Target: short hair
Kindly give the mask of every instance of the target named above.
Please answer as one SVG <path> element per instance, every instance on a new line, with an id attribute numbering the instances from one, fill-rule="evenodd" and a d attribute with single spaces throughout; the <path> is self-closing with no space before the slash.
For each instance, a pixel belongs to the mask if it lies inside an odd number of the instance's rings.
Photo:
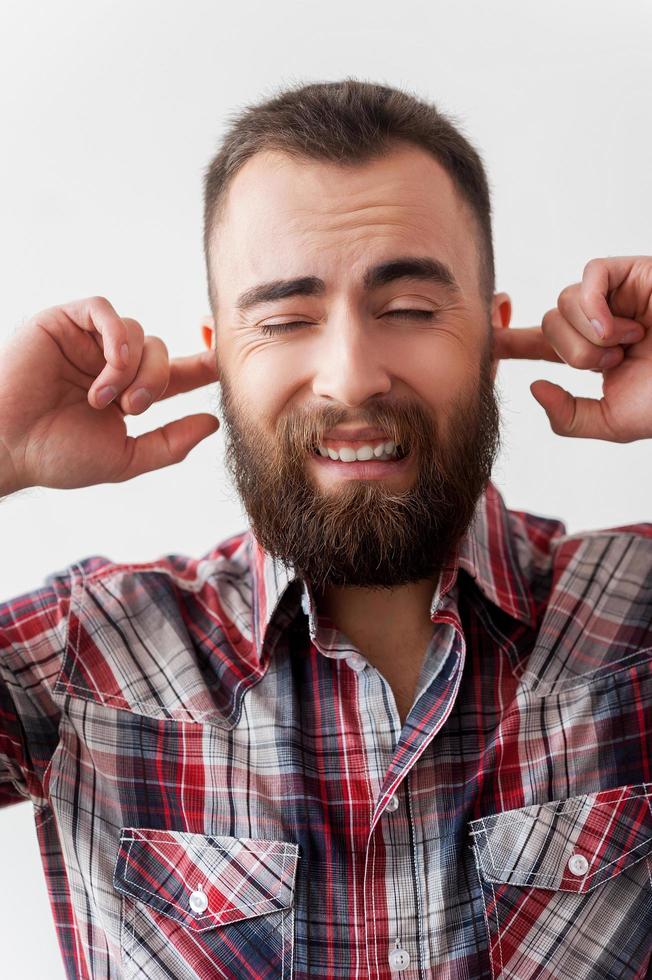
<path id="1" fill-rule="evenodd" d="M 494 292 L 495 280 L 489 183 L 480 155 L 460 130 L 458 121 L 441 112 L 434 104 L 398 88 L 347 77 L 339 81 L 292 85 L 263 101 L 233 114 L 219 149 L 204 171 L 204 245 L 209 297 L 213 314 L 217 309 L 217 297 L 210 266 L 210 244 L 215 229 L 224 213 L 228 189 L 235 175 L 254 154 L 268 149 L 281 151 L 296 159 L 336 162 L 343 165 L 354 165 L 377 159 L 405 141 L 429 152 L 449 174 L 455 187 L 475 216 L 479 233 L 476 240 L 480 292 L 489 310 Z"/>

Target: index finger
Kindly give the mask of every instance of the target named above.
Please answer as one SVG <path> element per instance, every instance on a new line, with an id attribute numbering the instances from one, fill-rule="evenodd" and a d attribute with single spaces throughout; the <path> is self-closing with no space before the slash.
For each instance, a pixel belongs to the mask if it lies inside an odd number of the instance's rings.
<path id="1" fill-rule="evenodd" d="M 562 362 L 562 359 L 547 341 L 540 326 L 521 328 L 494 328 L 494 357 L 502 359 L 517 358 Z"/>
<path id="2" fill-rule="evenodd" d="M 196 354 L 170 359 L 170 371 L 168 385 L 158 401 L 171 397 L 177 394 L 190 391 L 220 380 L 215 348 Z"/>

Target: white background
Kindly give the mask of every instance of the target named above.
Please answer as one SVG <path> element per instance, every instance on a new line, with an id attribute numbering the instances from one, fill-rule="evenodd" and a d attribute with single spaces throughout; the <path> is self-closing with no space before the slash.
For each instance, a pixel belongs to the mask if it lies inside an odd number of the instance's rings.
<path id="1" fill-rule="evenodd" d="M 203 267 L 201 178 L 230 113 L 276 92 L 284 84 L 355 77 L 409 88 L 451 114 L 481 153 L 488 170 L 493 196 L 497 286 L 513 298 L 514 326 L 538 325 L 565 285 L 578 281 L 589 257 L 652 253 L 652 7 L 643 0 L 474 3 L 402 0 L 227 2 L 3 0 L 0 27 L 0 117 L 4 135 L 0 164 L 0 346 L 23 321 L 39 309 L 85 295 L 106 295 L 121 315 L 137 318 L 147 334 L 161 335 L 173 357 L 202 350 L 200 318 L 209 312 Z M 120 561 L 144 561 L 168 553 L 202 554 L 246 523 L 222 469 L 223 439 L 220 431 L 194 450 L 183 464 L 154 472 L 132 482 L 73 491 L 34 489 L 11 497 L 0 505 L 0 599 L 38 587 L 46 574 L 94 553 Z M 566 440 L 554 435 L 527 386 L 538 377 L 550 378 L 580 394 L 600 396 L 600 376 L 556 364 L 502 363 L 497 376 L 503 402 L 503 449 L 493 477 L 509 507 L 564 518 L 570 531 L 651 520 L 652 448 L 649 441 L 617 446 L 594 440 Z M 31 805 L 22 804 L 0 813 L 0 942 L 3 976 L 55 980 L 64 976 L 36 845 Z M 128 419 L 132 435 L 194 411 L 217 411 L 216 391 L 208 388 L 157 404 L 142 417 Z"/>

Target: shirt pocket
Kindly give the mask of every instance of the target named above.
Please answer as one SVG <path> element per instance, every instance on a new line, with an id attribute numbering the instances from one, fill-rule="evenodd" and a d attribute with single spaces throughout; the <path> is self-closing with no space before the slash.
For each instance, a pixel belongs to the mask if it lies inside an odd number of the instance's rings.
<path id="1" fill-rule="evenodd" d="M 200 977 L 243 978 L 291 978 L 294 947 L 294 891 L 299 845 L 282 841 L 226 836 L 212 836 L 178 831 L 122 827 L 113 879 L 114 888 L 121 893 L 121 949 L 125 977 L 186 979 Z"/>
<path id="2" fill-rule="evenodd" d="M 488 936 L 492 978 L 583 980 L 587 978 L 644 978 L 652 952 L 652 783 L 618 786 L 617 788 L 548 803 L 510 810 L 470 822 L 472 847 L 481 888 Z"/>

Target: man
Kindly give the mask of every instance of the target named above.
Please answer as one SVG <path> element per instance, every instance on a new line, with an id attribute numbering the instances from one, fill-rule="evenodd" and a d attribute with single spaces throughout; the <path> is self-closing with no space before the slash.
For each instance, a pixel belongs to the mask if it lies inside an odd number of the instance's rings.
<path id="1" fill-rule="evenodd" d="M 560 434 L 627 441 L 652 434 L 651 258 L 594 259 L 538 327 L 510 332 L 511 300 L 494 289 L 489 198 L 482 162 L 468 142 L 434 107 L 396 90 L 350 80 L 293 89 L 241 114 L 205 174 L 205 241 L 212 316 L 203 324 L 209 354 L 169 363 L 164 343 L 99 297 L 41 311 L 6 350 L 0 375 L 0 485 L 5 493 L 30 485 L 79 486 L 126 479 L 181 459 L 216 427 L 213 417 L 191 416 L 133 440 L 123 421 L 155 400 L 220 379 L 229 466 L 252 525 L 197 559 L 172 556 L 134 566 L 92 555 L 49 577 L 44 587 L 0 606 L 0 801 L 32 800 L 64 960 L 69 976 L 562 978 L 643 977 L 650 964 L 652 853 L 650 705 L 652 527 L 646 524 L 569 536 L 557 520 L 508 510 L 489 479 L 500 433 L 493 382 L 501 356 L 542 357 L 604 372 L 604 399 L 592 403 L 541 380 L 532 389 Z M 44 379 L 31 404 L 18 407 L 29 377 Z"/>

